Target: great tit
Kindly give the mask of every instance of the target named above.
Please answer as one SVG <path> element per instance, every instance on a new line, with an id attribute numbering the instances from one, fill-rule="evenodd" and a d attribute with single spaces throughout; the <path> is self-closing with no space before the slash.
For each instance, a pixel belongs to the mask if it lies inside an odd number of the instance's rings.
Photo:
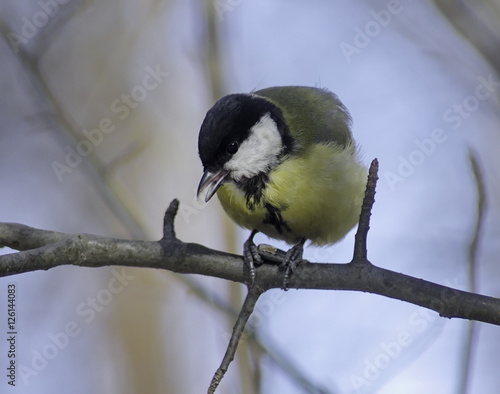
<path id="1" fill-rule="evenodd" d="M 352 136 L 350 113 L 334 93 L 322 88 L 295 86 L 265 88 L 248 94 L 231 94 L 219 99 L 207 113 L 200 130 L 198 142 L 199 154 L 204 170 L 197 192 L 199 198 L 203 197 L 207 203 L 216 192 L 224 211 L 239 225 L 253 231 L 244 245 L 244 260 L 249 265 L 252 284 L 255 277 L 255 263 L 261 263 L 262 259 L 253 240 L 255 233 L 261 232 L 272 238 L 295 245 L 286 254 L 282 264 L 285 268 L 283 286 L 286 290 L 289 277 L 296 265 L 302 261 L 303 247 L 307 239 L 313 245 L 331 245 L 342 239 L 358 222 L 368 172 L 361 162 L 358 148 Z"/>

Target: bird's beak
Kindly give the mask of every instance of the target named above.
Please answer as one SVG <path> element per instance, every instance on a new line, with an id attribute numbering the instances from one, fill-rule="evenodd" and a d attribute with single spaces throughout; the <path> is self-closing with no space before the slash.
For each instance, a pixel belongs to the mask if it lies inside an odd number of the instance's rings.
<path id="1" fill-rule="evenodd" d="M 198 200 L 204 193 L 205 197 L 204 199 L 206 203 L 210 200 L 217 191 L 219 187 L 223 184 L 229 173 L 229 171 L 222 169 L 214 172 L 207 169 L 204 173 L 202 177 L 198 187 L 197 194 Z"/>

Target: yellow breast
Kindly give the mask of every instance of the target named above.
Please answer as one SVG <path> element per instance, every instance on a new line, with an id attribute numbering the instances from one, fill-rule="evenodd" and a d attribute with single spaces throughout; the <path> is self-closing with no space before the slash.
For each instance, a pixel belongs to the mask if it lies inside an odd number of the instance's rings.
<path id="1" fill-rule="evenodd" d="M 343 238 L 348 231 L 358 222 L 366 181 L 366 170 L 357 160 L 355 148 L 341 149 L 334 145 L 315 144 L 309 149 L 306 155 L 298 157 L 293 156 L 284 161 L 269 174 L 269 181 L 263 191 L 261 200 L 252 210 L 248 208 L 244 192 L 231 182 L 224 184 L 217 193 L 224 210 L 237 224 L 251 230 L 255 229 L 273 238 L 283 240 L 291 244 L 297 243 L 304 237 L 317 245 L 333 244 Z M 279 210 L 289 230 L 285 229 L 280 233 L 276 227 L 267 222 L 269 214 L 265 204 L 270 204 Z"/>

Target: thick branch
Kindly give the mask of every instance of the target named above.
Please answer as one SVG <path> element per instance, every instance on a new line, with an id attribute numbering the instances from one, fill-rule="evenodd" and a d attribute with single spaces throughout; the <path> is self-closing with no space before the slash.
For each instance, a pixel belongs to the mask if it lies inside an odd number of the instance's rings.
<path id="1" fill-rule="evenodd" d="M 0 223 L 0 246 L 7 246 L 22 251 L 0 256 L 0 277 L 39 270 L 46 270 L 63 265 L 73 265 L 85 267 L 126 266 L 166 269 L 174 272 L 206 275 L 248 284 L 248 277 L 242 257 L 213 250 L 198 244 L 183 242 L 175 238 L 172 222 L 176 208 L 174 202 L 167 212 L 166 223 L 173 231 L 166 231 L 166 237 L 158 242 L 136 241 L 110 238 L 84 234 L 72 235 L 37 229 L 18 224 L 8 223 Z M 446 317 L 454 317 L 475 320 L 500 325 L 500 300 L 493 298 L 457 290 L 367 264 L 323 264 L 311 263 L 298 266 L 289 282 L 289 288 L 333 290 L 348 290 L 368 292 L 401 300 L 434 310 Z M 255 285 L 265 290 L 272 288 L 281 288 L 284 273 L 274 264 L 264 264 L 259 267 Z"/>

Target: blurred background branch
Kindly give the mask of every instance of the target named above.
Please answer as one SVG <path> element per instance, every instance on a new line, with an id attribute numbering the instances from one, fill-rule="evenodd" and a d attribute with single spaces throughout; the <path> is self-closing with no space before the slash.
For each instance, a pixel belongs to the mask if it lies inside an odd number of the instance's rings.
<path id="1" fill-rule="evenodd" d="M 469 150 L 469 157 L 471 169 L 477 192 L 476 220 L 468 250 L 468 281 L 468 291 L 475 293 L 478 291 L 477 281 L 478 259 L 478 255 L 486 214 L 486 193 L 483 174 L 478 156 L 473 150 Z M 458 388 L 458 393 L 465 394 L 469 392 L 474 354 L 476 347 L 476 342 L 479 335 L 478 328 L 474 321 L 469 321 L 465 336 L 463 360 L 461 377 Z"/>
<path id="2" fill-rule="evenodd" d="M 497 74 L 500 74 L 500 58 L 498 55 L 498 49 L 500 46 L 500 30 L 498 27 L 500 24 L 500 3 L 496 0 L 434 0 L 435 3 L 445 17 L 457 30 L 489 63 L 493 67 Z"/>

